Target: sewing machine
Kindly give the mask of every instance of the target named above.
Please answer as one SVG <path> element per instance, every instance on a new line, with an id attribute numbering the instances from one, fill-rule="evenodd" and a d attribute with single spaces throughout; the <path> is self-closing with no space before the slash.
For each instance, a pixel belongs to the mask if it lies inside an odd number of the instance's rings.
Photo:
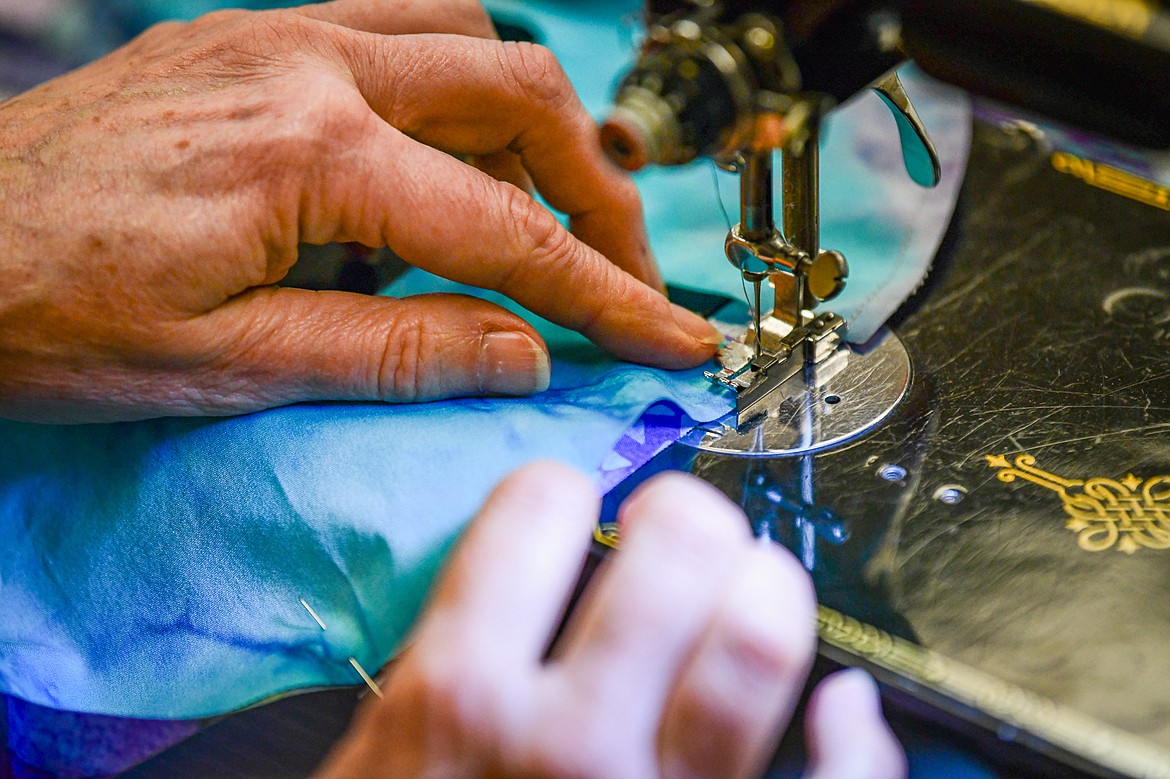
<path id="1" fill-rule="evenodd" d="M 1154 4 L 1124 2 L 1104 5 L 1030 0 L 986 3 L 824 2 L 653 0 L 646 9 L 647 34 L 635 66 L 618 87 L 613 111 L 600 134 L 609 157 L 626 169 L 684 164 L 704 155 L 740 176 L 740 222 L 729 231 L 724 251 L 731 264 L 754 289 L 751 326 L 720 352 L 721 371 L 711 377 L 736 393 L 736 423 L 710 433 L 701 446 L 716 451 L 779 455 L 813 451 L 858 437 L 887 417 L 909 389 L 910 362 L 896 335 L 884 331 L 863 350 L 850 349 L 842 339 L 848 324 L 836 314 L 812 312 L 841 293 L 849 274 L 843 254 L 820 246 L 819 204 L 819 129 L 829 111 L 867 86 L 877 92 L 896 118 L 907 172 L 921 186 L 934 187 L 942 169 L 928 134 L 894 68 L 909 51 L 951 79 L 970 86 L 990 84 L 993 93 L 1069 116 L 1131 140 L 1166 144 L 1170 135 L 1149 116 L 1170 109 L 1165 92 L 1116 100 L 1110 111 L 1075 112 L 1068 103 L 1052 102 L 1054 91 L 1085 87 L 1078 70 L 1063 67 L 1085 52 L 1109 53 L 1108 67 L 1087 71 L 1088 86 L 1107 85 L 1107 95 L 1126 94 L 1117 84 L 1150 84 L 1148 66 L 1170 67 L 1170 38 L 1153 40 L 1138 50 L 1166 60 L 1132 56 L 1122 45 L 1170 23 L 1170 16 Z M 1040 47 L 1021 60 L 1007 85 L 955 64 L 1000 62 L 998 55 L 1015 46 L 1034 45 L 1037 41 L 1069 50 L 1054 64 Z M 783 230 L 774 224 L 773 153 L 782 152 Z M 986 21 L 996 10 L 1009 20 L 1007 39 L 995 38 Z M 975 7 L 981 5 L 975 33 L 949 34 Z M 1046 35 L 1025 34 L 1011 25 L 1039 25 L 1054 25 Z M 764 314 L 762 285 L 773 287 L 775 304 Z M 1070 24 L 1085 41 L 1067 37 Z"/>
<path id="2" fill-rule="evenodd" d="M 639 58 L 619 87 L 601 138 L 612 159 L 625 168 L 682 164 L 704 155 L 740 175 L 740 218 L 723 246 L 733 272 L 752 286 L 752 305 L 713 299 L 704 308 L 730 338 L 709 378 L 736 393 L 736 412 L 670 448 L 606 497 L 611 510 L 643 479 L 664 469 L 687 470 L 706 478 L 744 506 L 755 532 L 790 546 L 813 574 L 820 598 L 821 654 L 830 662 L 867 667 L 881 681 L 890 702 L 992 745 L 991 751 L 1030 769 L 1109 776 L 1170 776 L 1169 666 L 1154 657 L 1170 638 L 1170 616 L 1142 601 L 1141 584 L 1164 586 L 1166 570 L 1158 556 L 1170 548 L 1170 475 L 1170 450 L 1156 436 L 1170 426 L 1164 347 L 1170 314 L 1170 190 L 1158 182 L 1053 147 L 1043 131 L 1027 121 L 984 121 L 977 129 L 967 200 L 926 284 L 876 336 L 861 345 L 847 342 L 848 321 L 824 309 L 848 281 L 847 259 L 820 243 L 818 134 L 827 114 L 861 89 L 874 88 L 896 116 L 908 174 L 924 187 L 937 183 L 940 168 L 926 129 L 892 69 L 908 55 L 927 71 L 953 83 L 1125 141 L 1163 148 L 1170 142 L 1170 14 L 1161 2 L 1041 0 L 853 2 L 650 0 Z M 781 154 L 782 225 L 773 223 L 773 152 Z M 617 545 L 621 530 L 603 516 L 598 543 Z M 1101 658 L 1122 658 L 1123 672 Z"/>
<path id="3" fill-rule="evenodd" d="M 611 158 L 630 171 L 651 164 L 684 164 L 705 153 L 740 178 L 740 222 L 730 230 L 724 247 L 729 262 L 755 292 L 751 326 L 720 351 L 721 370 L 709 377 L 736 393 L 736 423 L 711 432 L 702 446 L 717 451 L 780 455 L 820 449 L 860 435 L 888 416 L 909 386 L 909 361 L 896 336 L 885 331 L 867 351 L 851 351 L 842 338 L 847 323 L 834 313 L 813 314 L 811 310 L 839 295 L 848 278 L 848 263 L 840 252 L 820 247 L 819 207 L 819 143 L 822 120 L 838 99 L 826 93 L 805 91 L 797 56 L 789 49 L 781 19 L 766 14 L 684 3 L 676 9 L 652 9 L 647 40 L 637 64 L 619 87 L 614 111 L 602 128 L 602 141 Z M 924 187 L 937 185 L 941 171 L 937 154 L 896 73 L 890 71 L 873 85 L 899 121 L 908 174 Z M 773 151 L 782 150 L 783 233 L 774 224 Z M 762 285 L 772 286 L 775 303 L 765 315 Z"/>

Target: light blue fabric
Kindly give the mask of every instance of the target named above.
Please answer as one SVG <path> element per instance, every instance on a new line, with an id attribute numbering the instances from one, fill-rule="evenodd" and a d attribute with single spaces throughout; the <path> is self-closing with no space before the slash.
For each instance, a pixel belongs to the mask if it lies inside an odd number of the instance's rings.
<path id="1" fill-rule="evenodd" d="M 57 427 L 0 422 L 0 690 L 48 706 L 115 716 L 189 718 L 219 714 L 294 688 L 359 682 L 347 658 L 376 669 L 398 646 L 446 549 L 496 480 L 527 461 L 551 457 L 594 473 L 630 424 L 651 404 L 666 397 L 699 422 L 721 416 L 731 404 L 695 371 L 668 373 L 616 363 L 571 333 L 540 323 L 554 353 L 553 390 L 533 399 L 454 401 L 413 406 L 346 404 L 305 405 L 232 419 L 164 420 L 131 424 Z M 947 150 L 950 189 L 925 195 L 912 188 L 899 163 L 894 121 L 850 108 L 832 127 L 826 162 L 826 244 L 849 252 L 853 284 L 837 311 L 855 313 L 854 332 L 879 324 L 921 278 L 949 216 L 967 136 L 965 104 L 940 93 L 918 106 Z M 652 240 L 670 280 L 739 294 L 739 281 L 722 255 L 724 224 L 709 168 L 703 165 L 642 176 Z M 619 22 L 634 2 L 577 3 L 489 3 L 532 25 L 562 58 L 590 108 L 600 113 L 614 75 L 626 57 L 634 24 Z M 388 290 L 394 295 L 451 288 L 448 284 L 413 271 Z M 329 625 L 323 633 L 298 601 L 304 597 Z M 733 180 L 723 179 L 724 200 L 736 203 Z"/>
<path id="2" fill-rule="evenodd" d="M 528 460 L 550 457 L 593 472 L 629 425 L 656 399 L 671 398 L 694 419 L 709 419 L 725 413 L 729 401 L 694 371 L 671 374 L 612 362 L 584 344 L 560 340 L 557 378 L 571 377 L 574 387 L 551 390 L 536 400 L 467 400 L 393 407 L 370 404 L 305 405 L 233 419 L 181 420 L 79 427 L 50 427 L 0 422 L 0 625 L 0 689 L 40 704 L 79 711 L 138 717 L 189 718 L 224 713 L 287 689 L 357 682 L 348 657 L 376 670 L 399 644 L 448 545 L 496 481 Z M 323 633 L 298 601 L 305 597 L 329 626 Z"/>

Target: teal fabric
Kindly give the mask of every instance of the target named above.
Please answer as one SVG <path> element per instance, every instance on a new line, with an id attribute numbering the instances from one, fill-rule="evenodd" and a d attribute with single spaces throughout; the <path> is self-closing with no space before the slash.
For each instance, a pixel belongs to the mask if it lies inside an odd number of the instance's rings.
<path id="1" fill-rule="evenodd" d="M 0 422 L 0 691 L 46 706 L 130 717 L 190 718 L 222 714 L 286 690 L 359 682 L 347 658 L 375 669 L 400 646 L 444 553 L 494 483 L 524 462 L 551 457 L 595 474 L 627 427 L 654 402 L 667 398 L 698 422 L 720 417 L 731 401 L 694 371 L 670 373 L 613 362 L 575 334 L 538 322 L 554 353 L 553 388 L 532 399 L 463 400 L 408 406 L 315 403 L 230 419 L 160 420 L 129 424 L 59 427 Z M 966 149 L 968 110 L 964 101 L 912 77 L 908 85 L 943 151 L 949 188 L 923 195 L 902 171 L 895 125 L 875 98 L 846 109 L 831 127 L 826 153 L 825 244 L 847 251 L 853 266 L 853 284 L 835 310 L 854 315 L 854 335 L 877 326 L 921 279 L 950 215 Z M 722 175 L 717 188 L 711 167 L 699 163 L 681 171 L 653 172 L 641 177 L 652 240 L 670 280 L 739 295 L 741 286 L 720 248 L 727 228 L 718 199 L 735 204 L 734 180 Z M 633 2 L 490 2 L 500 14 L 529 25 L 559 54 L 591 110 L 599 113 L 631 44 Z M 413 270 L 387 291 L 396 295 L 453 287 Z M 304 597 L 329 626 L 323 632 L 300 604 Z"/>
<path id="2" fill-rule="evenodd" d="M 304 405 L 233 419 L 160 420 L 142 423 L 73 427 L 0 423 L 0 535 L 7 540 L 0 555 L 0 689 L 36 703 L 70 710 L 136 717 L 189 718 L 221 714 L 289 689 L 359 682 L 347 658 L 376 670 L 398 646 L 446 549 L 495 482 L 527 461 L 549 457 L 594 472 L 626 428 L 654 401 L 669 397 L 696 420 L 725 414 L 729 400 L 694 371 L 667 373 L 613 362 L 580 339 L 545 329 L 556 352 L 556 387 L 535 400 L 464 400 L 393 407 L 373 404 Z M 303 597 L 329 626 L 323 632 L 299 602 Z"/>

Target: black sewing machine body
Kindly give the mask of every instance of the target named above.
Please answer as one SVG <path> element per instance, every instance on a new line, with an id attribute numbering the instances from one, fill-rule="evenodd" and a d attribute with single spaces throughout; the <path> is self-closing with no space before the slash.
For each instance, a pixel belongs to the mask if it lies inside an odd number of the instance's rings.
<path id="1" fill-rule="evenodd" d="M 905 58 L 911 58 L 929 73 L 972 92 L 1036 110 L 1044 115 L 1133 143 L 1162 148 L 1170 145 L 1170 11 L 1164 0 L 890 0 L 647 0 L 644 20 L 650 33 L 642 51 L 658 48 L 665 37 L 655 35 L 655 28 L 667 28 L 688 17 L 707 29 L 723 28 L 716 38 L 730 39 L 741 51 L 751 89 L 790 94 L 795 70 L 798 92 L 823 94 L 840 103 L 862 90 Z M 761 23 L 779 31 L 780 45 L 761 49 L 743 31 Z M 776 59 L 790 58 L 795 69 L 776 66 Z"/>
<path id="2" fill-rule="evenodd" d="M 737 416 L 674 446 L 613 492 L 610 507 L 641 478 L 665 467 L 694 471 L 743 505 L 756 532 L 790 546 L 814 575 L 822 605 L 819 629 L 825 658 L 872 669 L 895 701 L 999 741 L 997 755 L 1106 775 L 1170 777 L 1170 661 L 1163 660 L 1170 629 L 1159 594 L 1170 573 L 1170 450 L 1161 435 L 1170 427 L 1170 376 L 1165 356 L 1170 325 L 1170 191 L 1153 181 L 1052 148 L 1030 124 L 980 123 L 960 208 L 927 282 L 889 324 L 912 363 L 908 388 L 894 411 L 832 448 L 813 447 L 820 422 L 853 407 L 853 398 L 887 389 L 889 381 L 866 369 L 842 391 L 833 385 L 820 351 L 767 337 L 783 321 L 801 333 L 821 296 L 811 286 L 823 248 L 817 228 L 817 134 L 820 118 L 865 86 L 875 86 L 898 117 L 909 174 L 929 186 L 922 160 L 932 151 L 905 93 L 881 74 L 905 56 L 946 81 L 1125 140 L 1166 146 L 1170 102 L 1170 14 L 1162 1 L 1074 3 L 1067 0 L 709 0 L 648 0 L 638 61 L 616 91 L 616 107 L 601 137 L 613 160 L 632 169 L 708 156 L 741 172 L 741 223 L 728 236 L 728 257 L 748 282 L 765 275 L 778 289 L 776 310 L 760 319 L 759 304 L 742 342 L 757 354 L 742 370 L 724 360 L 718 379 L 737 393 Z M 783 150 L 783 227 L 772 225 L 770 197 L 770 148 Z M 756 424 L 755 458 L 711 445 L 719 430 L 748 435 Z M 805 391 L 773 392 L 803 349 Z M 770 410 L 794 400 L 804 417 L 754 414 L 757 394 L 771 392 Z M 802 429 L 804 447 L 764 446 L 769 429 Z M 614 540 L 603 518 L 599 540 Z"/>
<path id="3" fill-rule="evenodd" d="M 979 123 L 961 205 L 927 282 L 889 324 L 911 354 L 914 379 L 902 403 L 878 429 L 825 452 L 790 457 L 731 457 L 694 448 L 700 437 L 674 445 L 610 495 L 610 507 L 647 475 L 668 468 L 690 471 L 716 485 L 744 507 L 756 530 L 788 546 L 812 571 L 821 602 L 821 654 L 832 661 L 869 668 L 882 683 L 892 704 L 986 741 L 994 758 L 1058 773 L 1078 770 L 1105 776 L 1161 776 L 1170 771 L 1170 609 L 1163 596 L 1170 579 L 1170 232 L 1161 187 L 1132 178 L 1127 198 L 1069 174 L 1070 159 L 1019 127 Z"/>

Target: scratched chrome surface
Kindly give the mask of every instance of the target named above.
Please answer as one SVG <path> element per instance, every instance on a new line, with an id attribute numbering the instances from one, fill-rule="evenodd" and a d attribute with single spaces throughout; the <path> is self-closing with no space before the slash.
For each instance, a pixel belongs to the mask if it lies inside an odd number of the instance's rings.
<path id="1" fill-rule="evenodd" d="M 882 328 L 866 345 L 844 344 L 832 355 L 812 369 L 797 373 L 770 393 L 749 422 L 739 426 L 735 412 L 724 419 L 701 425 L 686 438 L 687 442 L 705 451 L 740 456 L 765 457 L 813 452 L 832 447 L 866 433 L 887 419 L 905 395 L 911 381 L 911 367 L 908 354 L 897 336 Z"/>

